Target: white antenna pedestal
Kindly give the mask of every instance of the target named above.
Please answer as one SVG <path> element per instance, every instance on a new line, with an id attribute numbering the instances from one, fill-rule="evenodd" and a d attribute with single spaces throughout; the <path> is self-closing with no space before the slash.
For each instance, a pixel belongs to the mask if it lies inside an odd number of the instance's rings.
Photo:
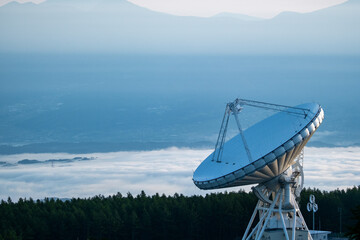
<path id="1" fill-rule="evenodd" d="M 296 198 L 300 196 L 300 192 L 303 184 L 303 174 L 302 167 L 300 164 L 302 153 L 297 162 L 284 173 L 283 174 L 268 182 L 261 184 L 252 189 L 259 199 L 246 230 L 242 239 L 247 240 L 251 239 L 258 240 L 284 239 L 289 240 L 312 240 L 309 230 L 300 211 Z M 259 221 L 252 230 L 251 228 L 257 215 L 258 215 Z"/>
<path id="2" fill-rule="evenodd" d="M 259 200 L 244 235 L 243 240 L 247 239 L 266 240 L 277 239 L 307 240 L 312 239 L 296 200 L 300 195 L 303 185 L 303 174 L 302 165 L 303 155 L 302 150 L 324 119 L 324 112 L 320 105 L 315 103 L 302 104 L 294 107 L 237 98 L 226 105 L 225 111 L 214 151 L 201 163 L 194 173 L 193 182 L 199 188 L 204 190 L 217 189 L 254 184 L 260 184 L 253 189 Z M 277 113 L 243 130 L 238 114 L 245 106 L 255 107 L 267 110 L 277 111 Z M 229 119 L 231 114 L 234 114 L 239 134 L 226 141 Z M 255 219 L 260 219 L 253 229 Z"/>

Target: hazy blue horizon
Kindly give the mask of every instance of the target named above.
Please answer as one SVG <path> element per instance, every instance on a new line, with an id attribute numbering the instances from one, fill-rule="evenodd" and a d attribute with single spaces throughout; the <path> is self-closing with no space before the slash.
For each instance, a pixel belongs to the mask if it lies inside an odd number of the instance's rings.
<path id="1" fill-rule="evenodd" d="M 214 148 L 226 104 L 238 97 L 292 106 L 315 101 L 323 106 L 325 119 L 306 147 L 304 166 L 307 186 L 325 189 L 344 188 L 359 184 L 360 128 L 360 30 L 359 0 L 351 0 L 336 6 L 305 14 L 285 12 L 269 20 L 252 21 L 231 17 L 181 17 L 152 11 L 124 1 L 102 1 L 87 10 L 74 7 L 79 1 L 50 0 L 38 5 L 13 3 L 0 7 L 0 199 L 8 197 L 84 197 L 100 194 L 113 194 L 119 191 L 137 193 L 140 189 L 150 193 L 163 193 L 204 194 L 192 182 L 192 173 Z M 246 107 L 240 115 L 244 128 L 274 113 Z M 229 128 L 229 138 L 238 132 L 232 121 Z M 87 7 L 88 1 L 80 1 Z"/>
<path id="2" fill-rule="evenodd" d="M 360 56 L 287 56 L 185 55 L 181 56 L 157 55 L 125 55 L 29 54 L 5 54 L 0 56 L 0 75 L 1 79 L 0 100 L 0 145 L 11 145 L 41 143 L 77 143 L 81 150 L 81 144 L 90 142 L 115 146 L 115 150 L 136 150 L 176 146 L 180 147 L 187 146 L 204 147 L 212 146 L 216 139 L 225 104 L 238 97 L 289 105 L 296 105 L 307 102 L 319 102 L 325 110 L 325 121 L 310 143 L 314 146 L 357 146 L 360 142 L 360 127 L 357 123 L 360 119 L 358 109 L 360 82 Z M 254 119 L 260 119 L 269 113 L 253 112 Z M 245 119 L 247 126 L 256 120 Z"/>
<path id="3" fill-rule="evenodd" d="M 127 1 L 100 1 L 89 9 L 77 8 L 78 1 L 62 1 L 52 0 L 37 4 L 22 4 L 14 2 L 0 7 L 0 31 L 3 35 L 0 39 L 0 52 L 27 53 L 74 53 L 85 54 L 89 53 L 146 54 L 214 54 L 218 55 L 227 54 L 255 54 L 262 55 L 295 54 L 299 55 L 306 54 L 326 55 L 331 54 L 360 54 L 359 42 L 360 34 L 356 29 L 360 23 L 359 6 L 357 0 L 351 0 L 335 6 L 308 13 L 284 12 L 271 19 L 260 21 L 252 21 L 231 17 L 214 17 L 208 18 L 175 16 L 150 10 L 131 3 Z M 83 3 L 84 7 L 91 5 Z"/>

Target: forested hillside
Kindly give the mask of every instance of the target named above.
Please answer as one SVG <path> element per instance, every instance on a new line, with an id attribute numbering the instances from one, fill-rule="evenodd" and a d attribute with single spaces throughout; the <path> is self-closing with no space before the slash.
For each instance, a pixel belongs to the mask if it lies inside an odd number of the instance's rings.
<path id="1" fill-rule="evenodd" d="M 173 196 L 158 195 L 148 196 L 143 192 L 136 196 L 119 194 L 110 197 L 98 196 L 87 199 L 56 200 L 52 199 L 38 200 L 37 201 L 20 199 L 16 204 L 9 199 L 0 203 L 0 239 L 132 239 L 236 239 L 242 236 L 257 200 L 253 193 L 238 192 L 211 194 L 204 196 L 185 196 L 177 194 Z M 338 208 L 342 208 L 343 231 L 355 224 L 355 220 L 351 218 L 351 210 L 360 204 L 360 186 L 345 191 L 339 190 L 324 193 L 319 190 L 305 189 L 302 193 L 300 203 L 302 212 L 309 226 L 312 225 L 312 215 L 306 211 L 306 205 L 310 194 L 314 194 L 320 210 L 316 213 L 317 224 L 321 220 L 321 229 L 339 232 L 339 216 Z"/>

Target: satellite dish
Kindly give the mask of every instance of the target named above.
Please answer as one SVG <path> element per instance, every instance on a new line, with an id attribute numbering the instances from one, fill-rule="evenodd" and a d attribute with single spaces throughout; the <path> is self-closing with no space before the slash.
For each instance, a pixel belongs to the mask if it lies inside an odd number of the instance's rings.
<path id="1" fill-rule="evenodd" d="M 318 206 L 315 202 L 313 206 L 313 211 L 316 212 L 318 211 Z"/>
<path id="2" fill-rule="evenodd" d="M 310 211 L 308 212 L 312 211 L 313 206 L 309 201 L 307 204 L 307 211 Z"/>
<path id="3" fill-rule="evenodd" d="M 292 222 L 292 239 L 296 238 L 295 228 L 301 234 L 302 230 L 310 236 L 305 222 L 300 212 L 296 199 L 300 194 L 303 184 L 303 170 L 302 166 L 303 156 L 303 148 L 322 122 L 324 118 L 324 113 L 320 105 L 315 103 L 302 104 L 294 107 L 243 99 L 238 99 L 226 105 L 225 112 L 214 151 L 198 166 L 193 175 L 193 182 L 199 188 L 204 190 L 225 188 L 253 184 L 258 184 L 253 190 L 259 201 L 245 233 L 243 239 L 260 239 L 266 230 L 281 226 L 285 237 L 289 239 L 287 230 L 290 227 L 285 224 L 284 217 L 289 218 L 287 222 Z M 244 107 L 255 107 L 268 110 L 274 110 L 278 112 L 243 131 L 240 120 L 240 114 Z M 230 115 L 234 115 L 239 134 L 227 141 L 226 136 Z M 249 232 L 257 211 L 259 211 L 260 220 L 252 232 Z M 288 214 L 281 214 L 280 211 L 287 211 Z M 264 208 L 269 210 L 264 212 Z M 281 209 L 275 211 L 275 208 Z"/>
<path id="4" fill-rule="evenodd" d="M 307 209 L 310 213 L 312 210 L 313 214 L 313 230 L 315 230 L 315 212 L 319 211 L 318 210 L 318 206 L 315 202 L 315 197 L 312 193 L 309 197 L 309 202 L 307 204 Z"/>
<path id="5" fill-rule="evenodd" d="M 309 197 L 310 204 L 311 203 L 315 203 L 315 197 L 312 193 Z"/>

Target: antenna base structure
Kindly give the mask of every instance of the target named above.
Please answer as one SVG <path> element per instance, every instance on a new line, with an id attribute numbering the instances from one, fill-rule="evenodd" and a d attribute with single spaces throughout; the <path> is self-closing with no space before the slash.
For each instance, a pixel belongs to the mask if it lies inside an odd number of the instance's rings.
<path id="1" fill-rule="evenodd" d="M 300 210 L 297 200 L 300 196 L 303 185 L 303 169 L 302 165 L 303 155 L 303 151 L 297 158 L 296 163 L 293 165 L 286 171 L 277 177 L 267 182 L 258 185 L 252 188 L 253 192 L 259 199 L 242 239 L 243 240 L 281 239 L 292 240 L 298 239 L 309 240 L 313 240 Z M 259 219 L 259 220 L 252 230 L 251 227 L 257 214 Z"/>
<path id="2" fill-rule="evenodd" d="M 259 184 L 252 190 L 259 199 L 242 240 L 254 239 L 258 240 L 273 239 L 284 239 L 289 240 L 312 239 L 307 226 L 300 211 L 296 199 L 300 197 L 304 178 L 302 165 L 303 159 L 302 150 L 323 121 L 324 117 L 324 111 L 318 103 L 306 103 L 294 107 L 238 98 L 227 104 L 214 151 L 199 165 L 193 175 L 193 182 L 200 189 L 206 190 L 226 188 L 254 184 Z M 238 115 L 245 106 L 254 107 L 278 112 L 243 130 Z M 226 141 L 226 136 L 230 115 L 235 117 L 236 123 L 240 133 Z M 258 215 L 259 220 L 256 224 L 254 221 Z"/>

